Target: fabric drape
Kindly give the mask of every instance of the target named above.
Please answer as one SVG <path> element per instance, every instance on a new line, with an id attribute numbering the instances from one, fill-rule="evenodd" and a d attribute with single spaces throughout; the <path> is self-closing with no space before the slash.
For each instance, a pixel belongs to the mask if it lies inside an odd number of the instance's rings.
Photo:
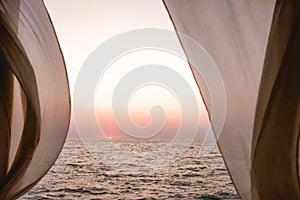
<path id="1" fill-rule="evenodd" d="M 15 199 L 24 193 L 40 180 L 54 163 L 60 152 L 64 143 L 69 124 L 70 112 L 70 100 L 68 83 L 64 61 L 53 27 L 43 1 L 37 0 L 2 0 L 0 6 L 0 27 L 1 31 L 0 40 L 0 58 L 1 62 L 0 77 L 0 124 L 1 128 L 0 133 L 0 199 Z"/>
<path id="2" fill-rule="evenodd" d="M 299 79 L 299 53 L 299 1 L 271 0 L 267 1 L 253 0 L 237 1 L 233 0 L 220 1 L 216 0 L 185 0 L 181 1 L 163 0 L 176 30 L 189 36 L 194 39 L 205 48 L 217 65 L 223 79 L 227 100 L 226 117 L 224 126 L 218 144 L 231 177 L 238 192 L 243 199 L 266 199 L 283 198 L 295 199 L 299 198 L 298 156 L 299 152 Z M 202 77 L 194 72 L 195 77 L 209 113 L 211 112 L 210 97 Z M 188 59 L 191 54 L 189 44 L 178 35 Z"/>

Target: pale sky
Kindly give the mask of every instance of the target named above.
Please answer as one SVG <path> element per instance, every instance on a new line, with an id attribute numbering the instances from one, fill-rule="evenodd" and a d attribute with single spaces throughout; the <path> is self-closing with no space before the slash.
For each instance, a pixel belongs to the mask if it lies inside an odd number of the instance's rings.
<path id="1" fill-rule="evenodd" d="M 66 62 L 71 91 L 71 95 L 73 94 L 76 78 L 83 63 L 91 52 L 105 41 L 118 34 L 128 31 L 144 28 L 159 28 L 163 29 L 174 30 L 172 24 L 161 0 L 128 0 L 124 1 L 108 0 L 46 0 L 45 2 L 53 22 Z M 117 130 L 110 113 L 112 93 L 117 82 L 124 74 L 137 65 L 133 65 L 127 64 L 133 61 L 136 63 L 142 62 L 153 62 L 159 64 L 165 64 L 169 66 L 184 77 L 190 85 L 196 96 L 201 114 L 200 118 L 204 123 L 203 128 L 207 127 L 208 121 L 207 116 L 195 82 L 190 69 L 187 63 L 167 53 L 148 51 L 140 52 L 136 55 L 129 55 L 125 59 L 121 59 L 112 66 L 111 71 L 98 83 L 95 95 L 95 111 L 97 116 L 101 116 L 98 120 L 107 125 L 107 136 L 118 137 L 123 137 Z M 134 124 L 142 126 L 152 122 L 149 116 L 149 110 L 154 105 L 160 104 L 166 111 L 167 115 L 167 120 L 173 118 L 180 119 L 173 116 L 180 113 L 180 109 L 176 97 L 169 91 L 156 85 L 144 87 L 133 95 L 129 105 L 130 116 Z M 71 137 L 74 133 L 73 119 L 71 123 L 70 133 Z"/>

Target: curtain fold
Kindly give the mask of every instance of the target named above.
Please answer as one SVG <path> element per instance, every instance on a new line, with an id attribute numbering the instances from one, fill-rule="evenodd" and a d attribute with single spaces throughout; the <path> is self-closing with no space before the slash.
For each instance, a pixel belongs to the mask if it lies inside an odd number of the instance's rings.
<path id="1" fill-rule="evenodd" d="M 270 1 L 252 0 L 239 1 L 231 0 L 222 1 L 214 0 L 193 0 L 185 1 L 163 0 L 176 30 L 189 36 L 194 39 L 205 48 L 217 65 L 223 79 L 227 98 L 226 119 L 218 144 L 229 173 L 238 192 L 243 199 L 263 199 L 286 198 L 295 199 L 299 198 L 299 171 L 298 167 L 299 141 L 299 82 L 299 55 L 299 1 L 269 0 Z M 203 80 L 191 66 L 208 111 L 211 114 L 210 96 Z M 189 60 L 191 48 L 187 42 L 177 34 Z"/>
<path id="2" fill-rule="evenodd" d="M 1 33 L 0 37 L 1 63 L 1 72 L 0 109 L 1 128 L 0 137 L 1 150 L 0 183 L 0 199 L 15 199 L 24 193 L 40 180 L 54 163 L 62 148 L 65 140 L 69 124 L 70 112 L 70 100 L 68 83 L 65 66 L 61 51 L 51 22 L 43 1 L 39 0 L 2 0 L 0 6 L 0 22 Z"/>
<path id="3" fill-rule="evenodd" d="M 300 199 L 299 165 L 298 161 L 299 157 L 300 99 L 300 59 L 299 55 L 300 49 L 300 1 L 279 0 L 276 4 L 270 34 L 263 70 L 256 112 L 254 128 L 254 133 L 252 145 L 252 169 L 251 173 L 252 179 L 252 193 L 255 199 Z"/>

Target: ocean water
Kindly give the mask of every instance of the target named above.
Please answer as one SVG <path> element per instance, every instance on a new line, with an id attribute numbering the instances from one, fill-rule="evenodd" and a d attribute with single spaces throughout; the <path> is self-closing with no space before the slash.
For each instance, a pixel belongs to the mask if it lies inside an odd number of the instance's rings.
<path id="1" fill-rule="evenodd" d="M 82 199 L 86 200 L 105 199 L 239 199 L 227 172 L 218 148 L 209 145 L 203 148 L 212 149 L 207 154 L 199 155 L 200 147 L 204 147 L 202 141 L 195 141 L 190 145 L 177 145 L 166 151 L 162 157 L 157 156 L 148 162 L 143 161 L 143 167 L 139 168 L 141 164 L 134 162 L 135 157 L 129 157 L 123 152 L 133 152 L 137 155 L 143 156 L 143 153 L 150 153 L 165 146 L 169 142 L 163 141 L 112 140 L 112 143 L 123 151 L 116 151 L 105 146 L 105 142 L 95 141 L 90 142 L 94 153 L 100 160 L 91 155 L 80 140 L 68 140 L 58 160 L 43 179 L 32 189 L 20 199 L 24 200 L 39 199 Z M 163 156 L 171 158 L 169 162 L 157 162 L 158 159 L 162 160 Z M 187 147 L 185 152 L 177 151 L 184 146 Z"/>

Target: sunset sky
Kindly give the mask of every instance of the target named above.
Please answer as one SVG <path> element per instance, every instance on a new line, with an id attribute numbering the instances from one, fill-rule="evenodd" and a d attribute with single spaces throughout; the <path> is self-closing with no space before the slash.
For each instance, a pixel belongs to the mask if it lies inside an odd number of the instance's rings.
<path id="1" fill-rule="evenodd" d="M 91 0 L 84 2 L 80 0 L 46 0 L 45 2 L 52 18 L 66 62 L 72 96 L 77 76 L 81 66 L 90 53 L 103 42 L 114 36 L 124 32 L 142 28 L 159 28 L 163 29 L 174 30 L 173 26 L 161 0 L 129 0 L 125 1 L 105 0 Z M 111 103 L 112 95 L 117 82 L 129 71 L 140 64 L 150 63 L 166 65 L 180 74 L 187 80 L 195 94 L 198 103 L 198 107 L 200 114 L 200 121 L 199 136 L 204 134 L 208 124 L 207 116 L 195 82 L 190 69 L 187 63 L 175 56 L 164 52 L 146 51 L 142 51 L 132 55 L 131 54 L 113 64 L 110 70 L 98 84 L 95 93 L 95 114 L 99 124 L 101 125 L 107 137 L 119 138 L 128 137 L 118 127 L 113 118 Z M 156 137 L 172 137 L 172 135 L 179 125 L 181 114 L 180 105 L 174 94 L 166 89 L 157 85 L 150 85 L 142 88 L 135 93 L 130 100 L 128 110 L 131 119 L 136 126 L 144 127 L 151 123 L 150 111 L 153 106 L 159 105 L 164 108 L 166 117 L 165 119 L 166 125 L 161 133 Z M 72 119 L 69 135 L 70 138 L 76 137 L 74 122 Z M 85 105 L 82 105 L 82 114 L 84 114 L 84 109 Z M 85 135 L 89 136 L 88 131 Z"/>

